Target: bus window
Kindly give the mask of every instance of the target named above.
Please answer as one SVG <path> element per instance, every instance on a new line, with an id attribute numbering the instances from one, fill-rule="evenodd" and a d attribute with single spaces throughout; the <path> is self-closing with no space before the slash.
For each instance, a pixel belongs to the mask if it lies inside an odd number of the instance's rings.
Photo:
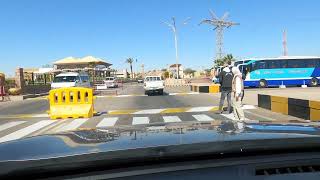
<path id="1" fill-rule="evenodd" d="M 252 62 L 252 66 L 253 70 L 264 69 L 266 69 L 267 68 L 266 63 L 265 61 L 257 61 L 253 63 Z"/>
<path id="2" fill-rule="evenodd" d="M 310 60 L 312 59 L 308 60 L 305 61 L 307 69 L 308 68 L 313 68 L 317 66 L 317 60 Z"/>
<path id="3" fill-rule="evenodd" d="M 287 68 L 288 66 L 288 61 L 286 60 L 279 60 L 280 69 L 281 68 Z"/>
<path id="4" fill-rule="evenodd" d="M 306 67 L 305 62 L 305 60 L 301 60 L 303 59 L 299 60 L 288 60 L 288 68 L 302 68 Z"/>
<path id="5" fill-rule="evenodd" d="M 268 62 L 267 60 L 268 68 L 269 69 L 274 69 L 281 68 L 279 60 L 269 60 Z"/>

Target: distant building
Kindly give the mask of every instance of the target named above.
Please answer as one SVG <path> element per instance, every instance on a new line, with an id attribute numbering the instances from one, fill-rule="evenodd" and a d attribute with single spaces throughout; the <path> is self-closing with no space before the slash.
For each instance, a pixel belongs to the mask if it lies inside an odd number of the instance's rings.
<path id="1" fill-rule="evenodd" d="M 113 73 L 112 75 L 118 78 L 128 78 L 129 77 L 129 73 L 128 73 L 127 69 L 122 69 L 124 70 L 118 70 L 114 71 L 114 75 Z"/>
<path id="2" fill-rule="evenodd" d="M 171 75 L 172 73 L 173 77 L 177 77 L 177 64 L 173 64 L 171 65 L 170 65 L 168 70 Z M 184 71 L 182 64 L 178 64 L 179 72 L 179 76 L 180 78 L 184 78 L 184 76 L 183 69 Z"/>

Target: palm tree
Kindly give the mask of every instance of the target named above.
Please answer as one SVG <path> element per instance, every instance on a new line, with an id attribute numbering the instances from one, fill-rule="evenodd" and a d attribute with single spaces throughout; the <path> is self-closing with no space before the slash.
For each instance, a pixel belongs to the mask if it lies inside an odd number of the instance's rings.
<path id="1" fill-rule="evenodd" d="M 126 60 L 126 64 L 127 62 L 130 66 L 131 74 L 131 78 L 133 78 L 133 73 L 132 64 L 134 60 L 132 59 L 134 58 L 129 58 L 127 59 Z"/>
<path id="2" fill-rule="evenodd" d="M 216 59 L 215 61 L 215 65 L 218 66 L 224 66 L 224 64 L 229 64 L 229 62 L 231 62 L 235 61 L 235 60 L 232 54 L 227 54 L 227 55 L 220 59 Z"/>
<path id="3" fill-rule="evenodd" d="M 230 63 L 234 61 L 235 61 L 235 60 L 232 54 L 227 54 L 223 59 L 225 60 L 223 61 L 229 64 L 230 61 Z"/>

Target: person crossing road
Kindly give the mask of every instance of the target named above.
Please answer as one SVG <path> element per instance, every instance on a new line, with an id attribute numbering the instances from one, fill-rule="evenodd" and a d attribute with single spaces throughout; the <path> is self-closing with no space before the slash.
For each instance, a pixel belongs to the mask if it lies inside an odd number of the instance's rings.
<path id="1" fill-rule="evenodd" d="M 223 106 L 225 99 L 226 97 L 227 99 L 227 105 L 228 103 L 227 109 L 227 113 L 231 114 L 230 113 L 232 112 L 231 107 L 231 100 L 232 84 L 233 74 L 231 70 L 231 62 L 228 62 L 220 73 L 219 75 L 219 79 L 221 87 L 221 94 L 219 106 L 219 112 L 220 114 L 223 113 Z"/>

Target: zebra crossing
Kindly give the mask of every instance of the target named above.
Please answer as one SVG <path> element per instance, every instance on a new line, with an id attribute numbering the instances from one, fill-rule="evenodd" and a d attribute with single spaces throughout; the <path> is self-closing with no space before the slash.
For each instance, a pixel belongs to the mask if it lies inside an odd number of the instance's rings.
<path id="1" fill-rule="evenodd" d="M 60 120 L 38 119 L 34 119 L 31 121 L 13 120 L 5 122 L 0 125 L 0 143 L 37 135 L 46 134 L 57 133 L 77 130 L 87 128 L 93 129 L 96 128 L 110 128 L 119 126 L 124 125 L 146 125 L 154 123 L 177 123 L 187 121 L 209 122 L 217 120 L 232 120 L 232 114 L 227 117 L 223 115 L 206 112 L 201 112 L 196 114 L 192 113 L 172 114 L 160 114 L 142 115 L 138 114 L 134 115 L 128 115 L 112 116 L 104 115 L 87 119 L 89 118 L 71 119 Z"/>

